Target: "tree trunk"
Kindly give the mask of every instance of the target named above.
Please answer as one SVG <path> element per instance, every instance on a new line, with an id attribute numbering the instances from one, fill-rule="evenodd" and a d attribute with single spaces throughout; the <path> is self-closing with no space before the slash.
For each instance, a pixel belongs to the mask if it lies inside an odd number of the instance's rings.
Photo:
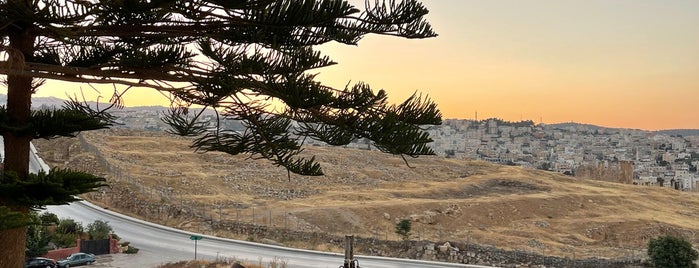
<path id="1" fill-rule="evenodd" d="M 11 126 L 24 126 L 29 123 L 31 113 L 32 77 L 19 75 L 8 75 L 7 80 L 8 93 L 7 110 Z M 31 136 L 12 133 L 3 133 L 5 150 L 4 155 L 4 170 L 15 172 L 22 179 L 26 179 L 29 172 L 29 155 Z M 0 231 L 0 253 L 0 267 L 23 267 L 26 244 L 26 226 L 12 229 Z M 34 48 L 34 37 L 26 30 L 10 35 L 10 48 L 7 50 L 10 58 L 12 68 L 23 69 L 25 56 L 32 55 Z M 5 205 L 16 211 L 27 214 L 30 208 L 30 204 L 12 204 L 13 200 L 0 199 L 0 205 Z"/>
<path id="2" fill-rule="evenodd" d="M 24 263 L 26 243 L 26 226 L 0 231 L 0 239 L 3 243 L 0 243 L 0 260 L 0 267 L 24 267 Z M 28 211 L 24 212 L 28 214 Z"/>

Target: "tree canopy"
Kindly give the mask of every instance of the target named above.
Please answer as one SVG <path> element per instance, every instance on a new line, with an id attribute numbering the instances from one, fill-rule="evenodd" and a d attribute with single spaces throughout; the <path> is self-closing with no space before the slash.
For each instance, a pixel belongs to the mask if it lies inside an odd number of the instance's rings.
<path id="1" fill-rule="evenodd" d="M 99 84 L 112 83 L 136 87 L 150 87 L 170 94 L 174 106 L 164 120 L 173 127 L 173 133 L 184 135 L 203 135 L 193 144 L 197 149 L 221 151 L 234 154 L 248 153 L 269 159 L 293 172 L 308 175 L 321 175 L 321 170 L 315 162 L 294 157 L 300 152 L 298 137 L 309 137 L 335 145 L 344 145 L 356 138 L 368 138 L 379 150 L 390 153 L 413 156 L 433 153 L 426 145 L 431 140 L 418 126 L 441 123 L 440 114 L 433 102 L 417 94 L 398 105 L 387 105 L 385 91 L 374 92 L 369 85 L 360 82 L 342 89 L 328 87 L 315 80 L 315 74 L 308 71 L 336 64 L 312 46 L 333 42 L 354 45 L 367 33 L 417 38 L 431 37 L 436 35 L 423 17 L 428 11 L 417 1 L 367 3 L 363 11 L 345 1 L 312 0 L 298 1 L 73 1 L 50 1 L 7 1 L 1 19 L 9 25 L 2 29 L 2 35 L 11 37 L 20 32 L 36 40 L 21 64 L 12 60 L 20 56 L 11 49 L 5 50 L 10 59 L 4 62 L 6 66 L 24 65 L 20 68 L 3 68 L 3 73 L 30 75 L 36 78 Z M 223 117 L 243 121 L 249 131 L 238 133 L 197 122 L 198 114 L 190 114 L 188 108 L 192 105 L 214 108 Z M 116 92 L 112 101 L 119 102 L 122 92 Z"/>
<path id="2" fill-rule="evenodd" d="M 2 215 L 17 216 L 30 208 L 72 201 L 74 195 L 100 187 L 103 179 L 86 174 L 64 171 L 34 176 L 28 173 L 28 151 L 30 139 L 75 136 L 78 132 L 109 127 L 114 121 L 108 111 L 73 100 L 57 111 L 31 112 L 31 96 L 38 90 L 54 90 L 41 87 L 47 79 L 83 83 L 95 87 L 101 84 L 113 85 L 114 91 L 107 107 L 124 105 L 122 97 L 129 90 L 155 89 L 170 97 L 171 109 L 162 119 L 172 127 L 171 133 L 196 137 L 193 146 L 196 150 L 223 152 L 267 159 L 291 172 L 306 175 L 323 175 L 316 160 L 299 157 L 304 139 L 311 138 L 333 145 L 344 145 L 359 137 L 371 140 L 374 146 L 383 152 L 410 157 L 434 153 L 427 145 L 432 140 L 421 126 L 441 124 L 441 114 L 433 102 L 418 92 L 400 104 L 388 104 L 386 92 L 360 82 L 341 88 L 332 88 L 316 80 L 317 70 L 336 63 L 316 49 L 318 45 L 334 42 L 355 46 L 364 35 L 373 34 L 411 38 L 426 38 L 437 36 L 424 17 L 429 11 L 418 1 L 365 1 L 361 8 L 342 0 L 79 0 L 0 0 L 0 74 L 7 76 L 8 105 L 0 109 L 0 128 L 5 144 L 5 176 L 0 184 L 0 204 L 13 210 Z M 220 119 L 241 120 L 247 131 L 236 132 L 200 120 L 201 112 L 191 107 L 202 107 L 216 111 Z M 19 266 L 8 260 L 2 257 L 0 267 Z M 3 194 L 18 191 L 29 194 L 8 198 Z M 51 189 L 47 191 L 30 191 L 26 189 Z"/>
<path id="3" fill-rule="evenodd" d="M 693 262 L 699 258 L 699 254 L 686 239 L 680 237 L 668 236 L 663 236 L 654 238 L 649 241 L 647 251 L 648 251 L 648 255 L 654 267 L 661 268 L 665 268 L 696 267 Z"/>

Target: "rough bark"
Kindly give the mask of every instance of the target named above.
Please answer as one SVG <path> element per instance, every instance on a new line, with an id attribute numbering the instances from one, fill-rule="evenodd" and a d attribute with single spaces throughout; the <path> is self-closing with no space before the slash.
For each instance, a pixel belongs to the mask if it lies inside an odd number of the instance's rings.
<path id="1" fill-rule="evenodd" d="M 8 75 L 7 80 L 8 93 L 7 108 L 11 123 L 15 126 L 22 126 L 29 123 L 31 113 L 32 77 L 17 75 Z M 29 166 L 29 153 L 31 136 L 12 133 L 3 133 L 5 150 L 4 159 L 4 170 L 16 172 L 20 178 L 27 178 Z M 0 231 L 0 253 L 0 267 L 23 267 L 26 244 L 26 226 L 17 228 Z M 34 46 L 34 38 L 26 30 L 10 36 L 10 47 L 8 51 L 12 62 L 11 68 L 23 68 L 25 55 L 32 55 Z M 13 204 L 11 200 L 0 199 L 0 205 L 6 205 L 14 210 L 27 214 L 30 208 L 28 205 Z"/>
<path id="2" fill-rule="evenodd" d="M 0 231 L 0 240 L 3 241 L 0 245 L 0 262 L 0 267 L 24 267 L 24 262 L 26 243 L 26 226 Z"/>

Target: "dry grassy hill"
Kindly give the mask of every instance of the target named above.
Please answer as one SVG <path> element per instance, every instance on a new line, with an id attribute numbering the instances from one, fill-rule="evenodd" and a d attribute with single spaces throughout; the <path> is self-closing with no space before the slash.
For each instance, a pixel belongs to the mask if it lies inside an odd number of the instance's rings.
<path id="1" fill-rule="evenodd" d="M 626 185 L 574 178 L 553 173 L 516 167 L 496 165 L 480 161 L 424 157 L 408 160 L 410 168 L 398 157 L 371 151 L 345 148 L 309 147 L 305 153 L 316 156 L 327 175 L 321 177 L 287 176 L 286 171 L 263 160 L 252 160 L 242 156 L 230 156 L 219 153 L 195 153 L 189 146 L 189 140 L 158 133 L 104 131 L 83 134 L 83 145 L 79 139 L 44 141 L 35 141 L 40 154 L 51 166 L 66 166 L 105 174 L 112 187 L 86 197 L 111 208 L 118 202 L 135 204 L 131 214 L 144 213 L 137 208 L 144 202 L 155 204 L 177 203 L 190 205 L 209 214 L 214 219 L 220 217 L 269 224 L 280 227 L 400 240 L 393 232 L 398 219 L 409 218 L 413 220 L 414 239 L 467 241 L 510 249 L 544 251 L 547 255 L 570 256 L 574 250 L 578 256 L 622 257 L 640 253 L 650 238 L 663 234 L 683 235 L 696 245 L 699 241 L 695 234 L 699 229 L 699 195 L 666 189 Z M 154 219 L 169 225 L 209 232 L 205 223 L 170 216 Z"/>

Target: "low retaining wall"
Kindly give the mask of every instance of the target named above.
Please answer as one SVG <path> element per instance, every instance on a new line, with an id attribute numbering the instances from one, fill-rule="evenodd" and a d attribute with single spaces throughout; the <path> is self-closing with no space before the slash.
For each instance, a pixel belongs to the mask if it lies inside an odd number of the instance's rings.
<path id="1" fill-rule="evenodd" d="M 52 259 L 57 260 L 66 258 L 71 255 L 71 254 L 80 252 L 80 248 L 81 242 L 79 238 L 77 241 L 77 245 L 76 247 L 66 248 L 57 249 L 48 251 L 43 257 Z"/>
<path id="2" fill-rule="evenodd" d="M 365 255 L 407 258 L 423 260 L 514 268 L 515 267 L 569 267 L 590 268 L 609 267 L 613 268 L 632 267 L 651 267 L 641 259 L 627 260 L 603 259 L 599 258 L 575 259 L 541 255 L 531 252 L 505 250 L 494 247 L 452 241 L 448 242 L 436 243 L 428 241 L 387 241 L 371 238 L 355 237 L 355 248 L 357 255 Z M 247 236 L 252 240 L 265 238 L 272 239 L 282 244 L 287 241 L 301 240 L 319 244 L 323 243 L 330 244 L 340 248 L 344 247 L 344 237 L 315 232 L 301 232 L 244 223 L 214 221 L 210 223 L 214 229 L 220 229 Z"/>
<path id="3" fill-rule="evenodd" d="M 81 245 L 81 241 L 79 238 L 76 243 L 77 243 L 76 247 L 65 248 L 50 250 L 44 255 L 42 257 L 48 258 L 56 260 L 64 259 L 71 255 L 71 254 L 80 252 Z M 119 249 L 118 240 L 110 238 L 109 243 L 109 254 L 120 253 Z"/>

